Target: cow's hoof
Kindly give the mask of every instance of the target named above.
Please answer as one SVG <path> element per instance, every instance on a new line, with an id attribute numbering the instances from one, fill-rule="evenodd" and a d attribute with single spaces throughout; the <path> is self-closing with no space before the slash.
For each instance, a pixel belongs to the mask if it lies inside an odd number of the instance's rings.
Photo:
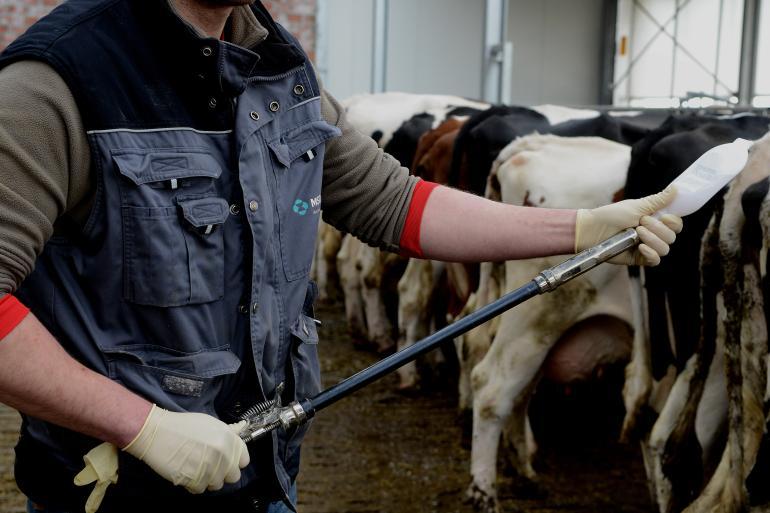
<path id="1" fill-rule="evenodd" d="M 501 513 L 499 505 L 493 493 L 490 493 L 483 490 L 474 482 L 469 487 L 466 493 L 467 501 L 473 506 L 474 510 L 480 513 Z"/>

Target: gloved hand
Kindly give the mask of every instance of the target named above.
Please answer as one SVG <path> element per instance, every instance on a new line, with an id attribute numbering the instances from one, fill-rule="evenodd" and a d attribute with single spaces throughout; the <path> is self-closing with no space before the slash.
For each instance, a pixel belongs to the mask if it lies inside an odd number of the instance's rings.
<path id="1" fill-rule="evenodd" d="M 106 490 L 109 485 L 117 482 L 118 476 L 118 460 L 117 447 L 110 443 L 105 442 L 92 449 L 83 457 L 85 464 L 85 468 L 75 476 L 74 481 L 75 485 L 80 486 L 84 486 L 96 482 L 95 486 L 88 498 L 85 507 L 86 513 L 95 513 L 98 509 L 104 497 Z"/>
<path id="2" fill-rule="evenodd" d="M 123 450 L 148 464 L 155 472 L 176 485 L 181 485 L 190 492 L 196 494 L 209 490 L 213 491 L 221 489 L 225 483 L 235 483 L 240 479 L 241 469 L 249 464 L 249 456 L 247 447 L 238 434 L 245 425 L 245 421 L 228 425 L 209 415 L 198 413 L 179 413 L 168 411 L 154 405 L 141 431 Z"/>
<path id="3" fill-rule="evenodd" d="M 659 220 L 650 216 L 670 204 L 676 195 L 674 187 L 669 187 L 660 193 L 635 200 L 627 200 L 593 209 L 584 209 L 578 210 L 576 223 L 575 244 L 576 253 L 593 246 L 628 228 L 635 228 L 641 240 L 640 245 L 615 257 L 609 261 L 617 264 L 655 266 L 659 264 L 662 256 L 668 255 L 670 245 L 676 240 L 676 234 L 682 230 L 683 224 L 681 217 L 669 214 L 663 215 Z"/>

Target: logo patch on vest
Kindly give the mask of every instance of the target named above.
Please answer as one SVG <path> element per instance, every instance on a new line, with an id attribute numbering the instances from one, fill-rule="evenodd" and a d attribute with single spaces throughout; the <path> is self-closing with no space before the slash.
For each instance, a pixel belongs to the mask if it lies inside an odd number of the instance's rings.
<path id="1" fill-rule="evenodd" d="M 300 199 L 296 199 L 294 203 L 292 210 L 299 216 L 304 216 L 307 214 L 309 207 L 308 203 Z"/>
<path id="2" fill-rule="evenodd" d="M 312 214 L 316 215 L 320 213 L 321 207 L 321 195 L 319 195 L 306 201 L 302 199 L 296 199 L 294 203 L 292 208 L 293 212 L 300 216 L 306 216 L 312 207 Z"/>
<path id="3" fill-rule="evenodd" d="M 169 392 L 192 397 L 200 397 L 203 391 L 204 381 L 190 378 L 185 378 L 172 375 L 164 375 L 162 382 L 162 388 Z"/>

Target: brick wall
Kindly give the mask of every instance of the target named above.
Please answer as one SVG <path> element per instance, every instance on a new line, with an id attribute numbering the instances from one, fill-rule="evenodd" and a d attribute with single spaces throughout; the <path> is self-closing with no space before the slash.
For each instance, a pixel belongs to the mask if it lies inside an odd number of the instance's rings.
<path id="1" fill-rule="evenodd" d="M 316 0 L 275 0 L 263 2 L 275 18 L 289 30 L 296 35 L 307 52 L 314 58 Z M 39 18 L 47 13 L 62 1 L 60 0 L 0 0 L 0 51 L 4 48 Z"/>

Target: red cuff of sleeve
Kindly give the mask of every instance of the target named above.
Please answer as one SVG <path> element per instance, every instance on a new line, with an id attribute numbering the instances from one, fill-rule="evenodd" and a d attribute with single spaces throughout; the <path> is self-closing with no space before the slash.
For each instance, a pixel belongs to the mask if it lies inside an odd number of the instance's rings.
<path id="1" fill-rule="evenodd" d="M 422 219 L 425 207 L 429 197 L 432 192 L 438 185 L 436 183 L 420 180 L 415 186 L 399 244 L 402 256 L 423 258 L 423 254 L 420 244 L 420 232 Z"/>
<path id="2" fill-rule="evenodd" d="M 0 340 L 6 337 L 29 313 L 29 309 L 20 302 L 12 294 L 8 294 L 0 298 Z"/>

